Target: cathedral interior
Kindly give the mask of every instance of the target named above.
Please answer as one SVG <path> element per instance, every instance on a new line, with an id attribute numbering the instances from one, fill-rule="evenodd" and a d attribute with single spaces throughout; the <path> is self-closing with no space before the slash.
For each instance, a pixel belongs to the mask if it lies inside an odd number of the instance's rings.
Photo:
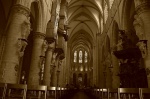
<path id="1" fill-rule="evenodd" d="M 37 88 L 45 88 L 39 96 L 48 98 L 47 91 L 49 91 L 49 96 L 53 96 L 48 99 L 95 99 L 110 99 L 109 93 L 117 93 L 117 99 L 120 99 L 122 90 L 128 91 L 133 90 L 129 93 L 138 93 L 140 98 L 135 98 L 138 99 L 147 99 L 142 96 L 145 89 L 150 95 L 150 27 L 150 0 L 0 0 L 0 96 L 3 99 L 12 95 L 10 93 L 14 94 L 20 92 L 14 88 L 23 90 L 23 99 L 27 98 L 27 92 L 32 90 L 37 91 Z M 135 99 L 134 94 L 130 96 Z M 75 97 L 80 96 L 82 97 Z"/>

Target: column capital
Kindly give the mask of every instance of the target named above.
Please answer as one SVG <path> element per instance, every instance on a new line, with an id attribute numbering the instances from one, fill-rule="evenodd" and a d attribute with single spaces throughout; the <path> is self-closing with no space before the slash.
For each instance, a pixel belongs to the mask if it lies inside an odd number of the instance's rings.
<path id="1" fill-rule="evenodd" d="M 142 13 L 150 10 L 150 2 L 149 1 L 136 5 L 136 10 L 137 14 L 141 14 Z M 135 2 L 135 4 L 136 4 L 136 3 Z"/>
<path id="2" fill-rule="evenodd" d="M 36 38 L 45 39 L 46 35 L 46 34 L 40 32 L 36 32 L 33 34 L 34 40 Z"/>
<path id="3" fill-rule="evenodd" d="M 29 17 L 30 13 L 30 9 L 22 5 L 18 4 L 17 4 L 13 6 L 13 12 L 22 14 L 26 16 L 27 17 Z"/>

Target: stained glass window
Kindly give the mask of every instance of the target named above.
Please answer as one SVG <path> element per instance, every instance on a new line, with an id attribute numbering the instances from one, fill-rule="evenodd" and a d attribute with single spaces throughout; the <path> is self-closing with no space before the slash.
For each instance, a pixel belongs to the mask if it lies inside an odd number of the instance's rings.
<path id="1" fill-rule="evenodd" d="M 79 63 L 82 63 L 82 51 L 80 49 L 79 54 Z"/>
<path id="2" fill-rule="evenodd" d="M 87 62 L 87 52 L 85 50 L 85 60 L 84 60 L 86 64 Z"/>
<path id="3" fill-rule="evenodd" d="M 77 62 L 77 51 L 75 51 L 74 54 L 74 62 Z"/>

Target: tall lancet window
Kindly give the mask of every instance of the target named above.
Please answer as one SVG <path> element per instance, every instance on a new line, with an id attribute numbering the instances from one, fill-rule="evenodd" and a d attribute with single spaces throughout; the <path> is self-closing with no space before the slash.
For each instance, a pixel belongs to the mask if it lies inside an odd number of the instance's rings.
<path id="1" fill-rule="evenodd" d="M 85 52 L 85 61 L 84 59 L 85 63 L 87 63 L 87 59 L 88 55 L 86 51 Z"/>
<path id="2" fill-rule="evenodd" d="M 82 63 L 82 51 L 80 49 L 79 54 L 79 63 Z"/>
<path id="3" fill-rule="evenodd" d="M 77 62 L 77 51 L 75 51 L 74 54 L 74 62 Z"/>

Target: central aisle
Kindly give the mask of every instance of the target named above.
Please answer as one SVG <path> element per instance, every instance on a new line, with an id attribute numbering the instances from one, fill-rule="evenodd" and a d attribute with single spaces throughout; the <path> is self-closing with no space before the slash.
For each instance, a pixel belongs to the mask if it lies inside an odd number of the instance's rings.
<path id="1" fill-rule="evenodd" d="M 71 97 L 68 99 L 95 99 L 93 97 L 89 97 L 87 94 L 82 91 L 80 91 L 76 93 Z"/>

